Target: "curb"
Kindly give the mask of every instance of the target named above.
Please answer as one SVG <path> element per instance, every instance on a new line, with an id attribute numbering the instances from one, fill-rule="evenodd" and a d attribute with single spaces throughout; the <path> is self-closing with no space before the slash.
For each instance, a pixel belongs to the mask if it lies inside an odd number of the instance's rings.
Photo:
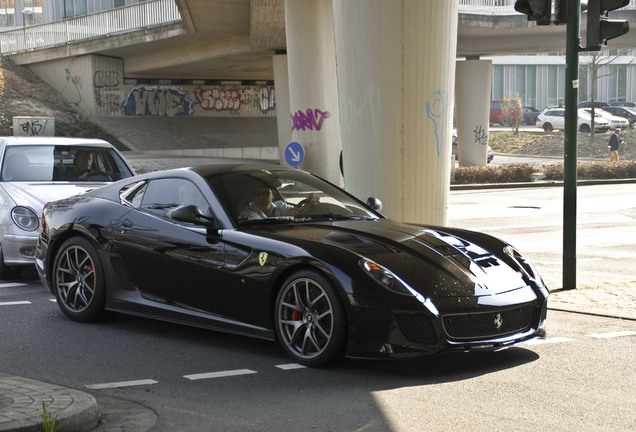
<path id="1" fill-rule="evenodd" d="M 63 430 L 69 432 L 79 432 L 88 430 L 98 425 L 99 415 L 99 408 L 94 397 L 84 392 L 21 377 L 12 376 L 0 378 L 0 432 L 38 432 L 42 430 L 44 404 L 49 418 L 55 420 L 56 427 L 63 426 Z"/>

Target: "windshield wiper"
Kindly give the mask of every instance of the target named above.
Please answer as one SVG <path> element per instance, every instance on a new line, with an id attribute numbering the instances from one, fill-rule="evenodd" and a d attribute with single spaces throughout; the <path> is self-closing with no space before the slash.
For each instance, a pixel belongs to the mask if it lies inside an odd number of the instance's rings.
<path id="1" fill-rule="evenodd" d="M 316 220 L 327 220 L 331 221 L 344 220 L 372 220 L 373 218 L 368 216 L 354 215 L 347 215 L 328 213 L 323 214 L 312 214 L 304 215 L 304 217 L 313 221 Z"/>

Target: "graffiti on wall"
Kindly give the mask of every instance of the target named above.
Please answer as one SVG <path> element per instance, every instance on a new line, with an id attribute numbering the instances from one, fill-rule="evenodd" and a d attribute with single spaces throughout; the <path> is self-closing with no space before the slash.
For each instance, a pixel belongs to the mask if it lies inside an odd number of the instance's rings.
<path id="1" fill-rule="evenodd" d="M 486 146 L 488 141 L 488 136 L 486 132 L 481 125 L 479 125 L 474 128 L 473 132 L 474 136 L 474 143 Z"/>
<path id="2" fill-rule="evenodd" d="M 34 136 L 38 136 L 43 135 L 47 125 L 47 120 L 42 120 L 34 119 L 32 120 L 22 121 L 19 126 L 22 131 L 21 135 Z"/>
<path id="3" fill-rule="evenodd" d="M 275 94 L 274 87 L 262 86 L 257 89 L 257 102 L 261 113 L 265 114 L 271 111 L 274 111 L 276 107 Z"/>
<path id="4" fill-rule="evenodd" d="M 194 114 L 194 106 L 195 102 L 191 100 L 188 92 L 175 87 L 150 85 L 152 86 L 139 85 L 131 87 L 122 104 L 122 111 L 124 115 L 131 116 L 189 116 Z"/>
<path id="5" fill-rule="evenodd" d="M 97 70 L 93 76 L 93 85 L 94 99 L 97 106 L 106 109 L 108 113 L 117 113 L 119 109 L 120 91 L 120 86 L 119 73 L 115 71 L 103 71 Z"/>
<path id="6" fill-rule="evenodd" d="M 324 111 L 317 109 L 308 109 L 305 111 L 299 110 L 295 113 L 291 113 L 292 125 L 292 131 L 303 131 L 307 130 L 320 131 L 325 120 L 330 117 L 330 113 L 328 111 Z"/>
<path id="7" fill-rule="evenodd" d="M 224 86 L 218 86 L 214 87 L 197 87 L 193 92 L 195 98 L 203 110 L 228 111 L 238 111 L 242 105 L 248 98 L 246 90 L 241 87 L 235 87 L 227 88 Z"/>
<path id="8" fill-rule="evenodd" d="M 437 156 L 440 156 L 441 141 L 445 136 L 446 113 L 448 108 L 448 99 L 446 93 L 442 90 L 437 90 L 432 95 L 426 105 L 427 115 L 434 125 L 434 131 L 437 149 Z"/>
<path id="9" fill-rule="evenodd" d="M 81 76 L 72 73 L 71 69 L 76 58 L 73 58 L 65 69 L 65 84 L 62 90 L 61 94 L 71 102 L 76 104 L 80 104 L 82 100 L 81 92 L 82 80 Z"/>

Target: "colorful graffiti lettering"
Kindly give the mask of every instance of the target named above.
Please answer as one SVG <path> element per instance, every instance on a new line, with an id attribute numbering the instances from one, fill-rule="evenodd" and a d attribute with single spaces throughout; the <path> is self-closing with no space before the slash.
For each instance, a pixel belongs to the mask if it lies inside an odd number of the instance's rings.
<path id="1" fill-rule="evenodd" d="M 122 105 L 122 111 L 124 115 L 131 116 L 188 116 L 194 114 L 194 103 L 190 98 L 188 93 L 172 87 L 160 86 L 134 86 L 129 91 Z"/>
<path id="2" fill-rule="evenodd" d="M 322 111 L 318 109 L 308 109 L 304 112 L 301 110 L 291 114 L 292 124 L 292 130 L 303 131 L 307 129 L 311 130 L 320 131 L 324 122 L 330 115 L 330 113 L 326 111 Z"/>
<path id="3" fill-rule="evenodd" d="M 276 106 L 275 95 L 275 91 L 273 87 L 262 86 L 257 90 L 258 96 L 257 100 L 260 111 L 264 114 L 270 111 L 275 110 Z"/>
<path id="4" fill-rule="evenodd" d="M 230 88 L 226 88 L 223 86 L 207 88 L 197 87 L 193 92 L 195 98 L 203 110 L 226 111 L 235 111 L 239 110 L 244 102 L 247 98 L 247 92 L 242 88 L 238 87 Z"/>

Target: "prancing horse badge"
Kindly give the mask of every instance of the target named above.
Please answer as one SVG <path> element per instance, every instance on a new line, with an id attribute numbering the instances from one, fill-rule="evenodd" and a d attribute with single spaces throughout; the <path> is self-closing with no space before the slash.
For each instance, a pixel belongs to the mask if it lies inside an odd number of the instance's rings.
<path id="1" fill-rule="evenodd" d="M 269 255 L 265 252 L 260 252 L 259 257 L 259 262 L 260 266 L 264 266 L 267 260 L 268 256 Z"/>

